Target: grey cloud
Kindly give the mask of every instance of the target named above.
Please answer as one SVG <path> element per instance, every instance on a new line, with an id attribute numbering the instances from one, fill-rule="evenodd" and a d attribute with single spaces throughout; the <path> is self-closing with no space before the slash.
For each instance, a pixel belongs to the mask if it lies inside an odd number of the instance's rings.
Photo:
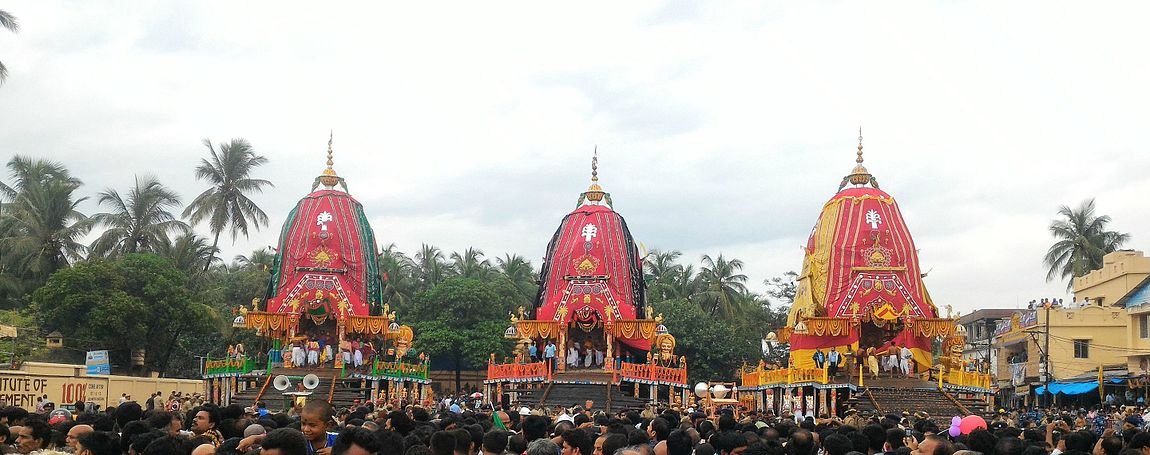
<path id="1" fill-rule="evenodd" d="M 702 110 L 695 106 L 674 102 L 675 98 L 665 93 L 655 93 L 655 87 L 667 87 L 650 80 L 641 83 L 622 80 L 623 75 L 612 74 L 611 68 L 606 68 L 602 74 L 575 73 L 552 75 L 540 78 L 536 82 L 542 86 L 556 86 L 573 88 L 584 95 L 592 102 L 594 113 L 610 119 L 614 130 L 619 134 L 639 139 L 653 139 L 688 133 L 696 130 L 705 124 L 706 118 Z M 682 69 L 677 66 L 671 69 L 678 71 Z"/>

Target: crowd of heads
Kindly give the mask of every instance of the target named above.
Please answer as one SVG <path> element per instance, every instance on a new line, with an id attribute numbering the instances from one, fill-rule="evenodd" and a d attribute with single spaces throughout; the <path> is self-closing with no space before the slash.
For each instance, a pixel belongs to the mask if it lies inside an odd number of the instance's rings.
<path id="1" fill-rule="evenodd" d="M 60 411 L 34 412 L 17 407 L 0 408 L 0 445 L 6 453 L 74 453 L 86 455 L 194 455 L 217 454 L 309 455 L 376 454 L 439 455 L 876 455 L 1150 455 L 1150 434 L 1144 428 L 1147 418 L 1134 408 L 1106 407 L 1087 410 L 1005 411 L 986 417 L 932 417 L 923 411 L 898 415 L 864 415 L 850 409 L 842 416 L 800 416 L 725 409 L 708 412 L 653 407 L 608 413 L 587 402 L 581 406 L 496 409 L 491 406 L 462 406 L 447 399 L 431 408 L 399 403 L 377 407 L 368 402 L 337 409 L 324 400 L 310 400 L 295 413 L 273 413 L 260 403 L 252 407 L 206 404 L 175 413 L 162 407 L 146 409 L 132 400 L 102 411 L 83 411 L 60 419 Z"/>

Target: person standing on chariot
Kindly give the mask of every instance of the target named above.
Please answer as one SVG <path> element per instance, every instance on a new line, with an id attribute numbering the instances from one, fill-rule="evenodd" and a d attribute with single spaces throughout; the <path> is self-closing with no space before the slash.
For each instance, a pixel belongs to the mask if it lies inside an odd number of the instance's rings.
<path id="1" fill-rule="evenodd" d="M 292 342 L 292 362 L 293 366 L 297 367 L 301 367 L 305 365 L 306 361 L 306 352 L 304 348 L 299 341 Z"/>
<path id="2" fill-rule="evenodd" d="M 328 361 L 334 362 L 335 348 L 332 341 L 330 337 L 324 334 L 323 340 L 325 341 L 324 353 L 327 360 Z"/>
<path id="3" fill-rule="evenodd" d="M 351 347 L 353 351 L 353 363 L 356 368 L 360 367 L 363 363 L 363 353 L 361 349 L 361 344 L 359 340 L 352 340 Z"/>
<path id="4" fill-rule="evenodd" d="M 307 362 L 309 366 L 313 366 L 319 364 L 319 353 L 320 349 L 318 341 L 310 338 L 307 342 Z"/>
<path id="5" fill-rule="evenodd" d="M 375 353 L 374 347 L 370 340 L 368 340 L 361 343 L 361 350 L 363 358 L 362 363 L 366 364 L 370 368 L 372 364 Z"/>
<path id="6" fill-rule="evenodd" d="M 342 356 L 344 365 L 352 365 L 351 342 L 347 339 L 343 339 L 339 344 L 341 356 Z"/>
<path id="7" fill-rule="evenodd" d="M 568 350 L 567 362 L 568 366 L 573 367 L 577 367 L 579 364 L 579 350 L 573 342 Z"/>

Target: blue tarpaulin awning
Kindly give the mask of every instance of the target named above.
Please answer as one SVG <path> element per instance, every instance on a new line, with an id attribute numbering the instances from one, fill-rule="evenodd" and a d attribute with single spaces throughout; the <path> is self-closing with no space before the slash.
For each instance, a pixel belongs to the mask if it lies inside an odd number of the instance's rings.
<path id="1" fill-rule="evenodd" d="M 1082 382 L 1074 383 L 1054 382 L 1049 384 L 1050 392 L 1054 394 L 1078 395 L 1095 391 L 1098 389 L 1098 382 Z M 1046 391 L 1044 386 L 1040 386 L 1034 389 L 1036 394 L 1044 394 Z"/>

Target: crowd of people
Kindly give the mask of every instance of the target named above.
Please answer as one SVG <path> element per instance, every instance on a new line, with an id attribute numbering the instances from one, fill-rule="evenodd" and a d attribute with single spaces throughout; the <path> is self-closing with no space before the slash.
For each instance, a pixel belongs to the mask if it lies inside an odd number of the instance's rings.
<path id="1" fill-rule="evenodd" d="M 167 410 L 167 400 L 155 392 L 144 405 L 130 399 L 103 411 L 78 406 L 74 413 L 45 406 L 41 413 L 17 407 L 0 407 L 0 452 L 21 454 L 148 455 L 262 454 L 267 455 L 722 455 L 1144 455 L 1150 453 L 1150 409 L 1102 405 L 1093 409 L 1003 410 L 985 417 L 931 416 L 925 411 L 877 416 L 847 409 L 843 416 L 807 416 L 729 409 L 710 411 L 655 407 L 607 413 L 590 401 L 572 407 L 518 407 L 499 409 L 462 393 L 459 398 L 445 398 L 430 409 L 405 403 L 363 402 L 339 410 L 324 400 L 311 400 L 292 413 L 271 413 L 262 402 L 250 407 L 203 403 L 188 409 Z"/>

